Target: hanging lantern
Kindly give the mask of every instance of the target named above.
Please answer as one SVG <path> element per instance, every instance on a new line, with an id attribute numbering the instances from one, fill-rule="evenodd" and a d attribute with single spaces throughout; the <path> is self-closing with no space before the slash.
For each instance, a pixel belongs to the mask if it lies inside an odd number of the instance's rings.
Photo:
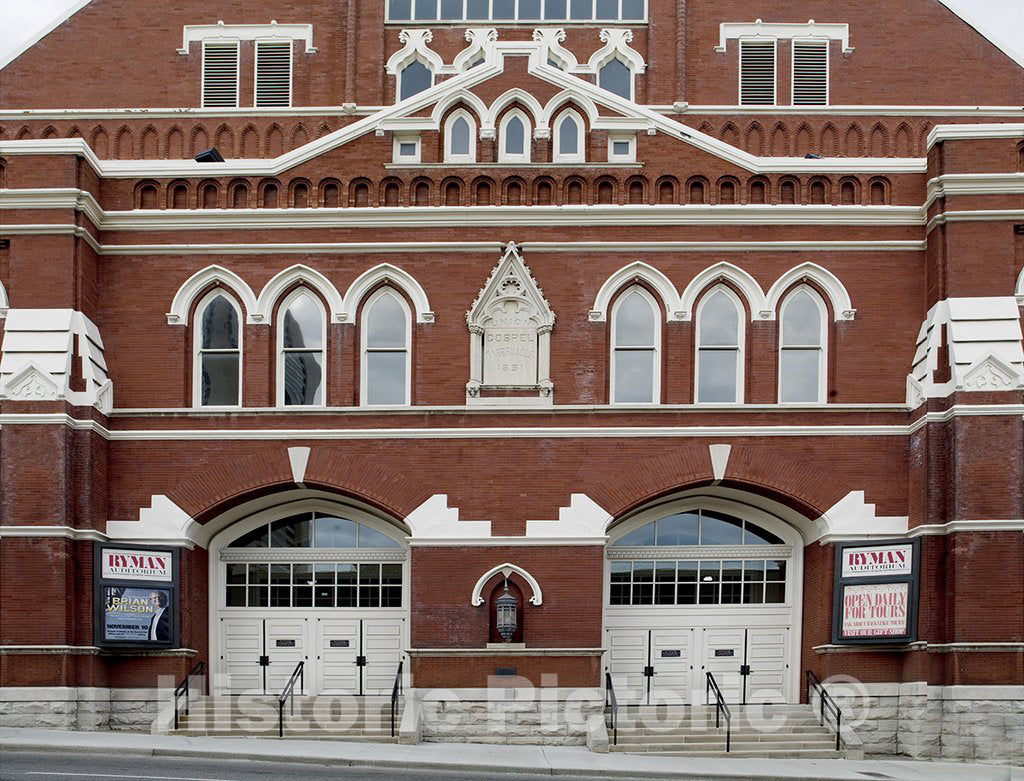
<path id="1" fill-rule="evenodd" d="M 509 594 L 508 587 L 508 583 L 506 578 L 504 592 L 496 601 L 497 628 L 503 639 L 506 643 L 510 641 L 516 630 L 517 626 L 517 601 L 515 597 Z"/>

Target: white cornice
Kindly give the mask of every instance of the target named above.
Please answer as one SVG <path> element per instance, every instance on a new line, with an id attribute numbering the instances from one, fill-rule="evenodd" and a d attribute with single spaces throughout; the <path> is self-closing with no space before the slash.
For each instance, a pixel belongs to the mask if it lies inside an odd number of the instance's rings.
<path id="1" fill-rule="evenodd" d="M 1009 519 L 1007 520 L 960 520 L 948 522 L 944 524 L 925 524 L 913 527 L 901 534 L 894 534 L 889 532 L 875 537 L 907 539 L 928 536 L 944 536 L 952 534 L 991 532 L 1017 532 L 1024 531 L 1024 519 Z M 849 534 L 826 534 L 814 541 L 822 545 L 845 541 L 862 540 L 870 536 L 860 532 Z"/>
<path id="2" fill-rule="evenodd" d="M 849 46 L 849 25 L 844 23 L 816 23 L 813 19 L 803 23 L 786 23 L 764 22 L 759 18 L 752 22 L 720 23 L 720 40 L 714 51 L 721 53 L 726 52 L 728 40 L 744 38 L 786 39 L 799 38 L 820 38 L 840 41 L 843 54 L 850 54 L 855 50 Z"/>
<path id="3" fill-rule="evenodd" d="M 106 541 L 108 538 L 106 534 L 95 530 L 87 529 L 78 529 L 67 526 L 51 525 L 5 525 L 0 527 L 0 538 L 8 537 L 27 538 L 62 538 L 76 540 Z"/>
<path id="4" fill-rule="evenodd" d="M 988 124 L 956 124 L 938 125 L 931 130 L 928 136 L 927 144 L 929 150 L 937 143 L 949 140 L 979 140 L 1009 138 L 1024 138 L 1024 123 L 990 123 Z"/>
<path id="5" fill-rule="evenodd" d="M 937 214 L 926 223 L 926 233 L 930 233 L 934 228 L 950 222 L 1001 221 L 1015 221 L 1024 220 L 1024 210 L 1007 209 L 1003 210 L 968 210 L 948 211 Z"/>
<path id="6" fill-rule="evenodd" d="M 314 54 L 319 50 L 313 46 L 313 24 L 279 24 L 275 19 L 268 24 L 226 24 L 221 20 L 217 24 L 199 25 L 184 25 L 182 46 L 176 51 L 181 55 L 188 55 L 192 43 L 219 39 L 245 41 L 278 39 L 289 40 L 299 40 L 305 42 L 305 54 Z"/>
<path id="7" fill-rule="evenodd" d="M 930 179 L 927 184 L 927 197 L 923 207 L 927 210 L 937 198 L 951 196 L 999 195 L 1006 194 L 1024 194 L 1024 173 L 989 173 L 987 174 L 947 174 Z"/>
<path id="8" fill-rule="evenodd" d="M 101 246 L 87 229 L 73 224 L 5 224 L 0 226 L 0 235 L 8 236 L 19 235 L 69 235 L 83 239 L 97 253 L 101 253 Z"/>
<path id="9" fill-rule="evenodd" d="M 1024 117 L 1024 108 L 1017 106 L 982 106 L 930 105 L 926 106 L 908 105 L 831 105 L 818 107 L 803 105 L 697 105 L 685 103 L 677 103 L 669 105 L 648 105 L 649 109 L 665 114 L 729 115 L 734 117 L 770 115 L 823 116 L 939 116 L 946 117 L 969 116 L 993 116 Z"/>

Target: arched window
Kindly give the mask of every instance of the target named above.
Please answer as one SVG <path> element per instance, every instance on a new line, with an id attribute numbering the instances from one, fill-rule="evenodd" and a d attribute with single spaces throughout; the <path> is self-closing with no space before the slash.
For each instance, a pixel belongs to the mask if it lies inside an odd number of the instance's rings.
<path id="1" fill-rule="evenodd" d="M 214 290 L 196 307 L 195 322 L 194 406 L 240 406 L 241 362 L 240 311 L 233 299 L 219 290 Z"/>
<path id="2" fill-rule="evenodd" d="M 697 323 L 696 402 L 701 403 L 733 403 L 742 402 L 744 325 L 742 304 L 733 292 L 723 285 L 719 285 L 702 299 L 697 312 Z"/>
<path id="3" fill-rule="evenodd" d="M 361 373 L 362 387 L 361 397 L 363 405 L 406 405 L 410 403 L 410 359 L 411 319 L 408 306 L 402 297 L 391 288 L 384 287 L 371 296 L 364 306 L 362 317 L 362 364 Z"/>
<path id="4" fill-rule="evenodd" d="M 433 84 L 434 73 L 420 60 L 413 60 L 399 72 L 397 89 L 399 102 L 430 88 Z"/>
<path id="5" fill-rule="evenodd" d="M 475 162 L 476 157 L 475 130 L 475 124 L 469 113 L 459 109 L 448 118 L 445 129 L 445 162 Z"/>
<path id="6" fill-rule="evenodd" d="M 598 86 L 628 100 L 633 100 L 633 74 L 629 66 L 617 58 L 613 58 L 605 63 L 598 71 Z"/>
<path id="7" fill-rule="evenodd" d="M 500 144 L 499 149 L 499 162 L 530 162 L 530 148 L 531 126 L 529 120 L 523 112 L 516 110 L 506 113 L 500 124 L 499 131 Z"/>
<path id="8" fill-rule="evenodd" d="M 585 161 L 584 140 L 584 123 L 579 114 L 571 110 L 562 113 L 556 123 L 555 128 L 553 149 L 555 162 L 581 162 Z"/>
<path id="9" fill-rule="evenodd" d="M 806 286 L 799 286 L 782 302 L 780 320 L 779 399 L 780 403 L 819 403 L 825 401 L 826 334 L 825 329 L 827 311 L 819 296 Z"/>
<path id="10" fill-rule="evenodd" d="M 650 294 L 640 286 L 633 286 L 623 293 L 616 302 L 612 316 L 611 395 L 612 403 L 658 403 L 660 395 L 660 329 L 659 308 Z"/>
<path id="11" fill-rule="evenodd" d="M 324 400 L 325 354 L 325 318 L 322 306 L 314 295 L 303 289 L 299 289 L 282 303 L 278 317 L 279 326 L 278 335 L 279 354 L 277 370 L 278 384 L 278 404 L 282 406 L 303 405 L 322 405 Z"/>

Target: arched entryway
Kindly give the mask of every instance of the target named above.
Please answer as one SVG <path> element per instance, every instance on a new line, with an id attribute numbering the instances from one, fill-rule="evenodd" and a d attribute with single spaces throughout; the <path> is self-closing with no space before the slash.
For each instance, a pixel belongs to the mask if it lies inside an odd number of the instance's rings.
<path id="1" fill-rule="evenodd" d="M 285 501 L 245 515 L 238 520 L 222 519 L 223 527 L 212 536 L 209 547 L 210 657 L 214 674 L 211 689 L 218 694 L 278 694 L 300 661 L 304 662 L 304 691 L 308 694 L 389 695 L 403 651 L 408 646 L 409 564 L 405 530 L 363 506 L 321 497 Z"/>
<path id="2" fill-rule="evenodd" d="M 707 494 L 659 502 L 612 526 L 606 551 L 604 601 L 605 669 L 612 674 L 618 699 L 627 703 L 703 703 L 707 671 L 712 673 L 729 703 L 778 703 L 799 701 L 799 660 L 802 595 L 803 540 L 799 531 L 776 515 L 742 501 Z"/>

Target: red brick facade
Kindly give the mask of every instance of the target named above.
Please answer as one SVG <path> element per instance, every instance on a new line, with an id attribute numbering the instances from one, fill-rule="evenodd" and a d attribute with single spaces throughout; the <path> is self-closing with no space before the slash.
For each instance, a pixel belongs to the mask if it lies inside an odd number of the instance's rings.
<path id="1" fill-rule="evenodd" d="M 600 46 L 599 29 L 628 26 L 647 71 L 636 76 L 633 108 L 602 104 L 585 90 L 569 99 L 585 119 L 585 164 L 554 161 L 553 132 L 529 137 L 532 164 L 500 163 L 497 139 L 478 132 L 474 163 L 445 163 L 444 123 L 454 109 L 492 104 L 511 88 L 523 90 L 544 106 L 564 90 L 541 66 L 532 23 L 497 26 L 498 71 L 445 105 L 444 84 L 471 73 L 438 75 L 439 122 L 431 102 L 394 119 L 395 79 L 385 68 L 409 24 L 385 23 L 381 2 L 220 3 L 216 15 L 230 25 L 311 24 L 315 54 L 294 41 L 291 108 L 253 110 L 253 41 L 241 41 L 238 110 L 200 109 L 202 43 L 178 55 L 184 26 L 215 24 L 207 4 L 188 1 L 152 7 L 142 25 L 137 1 L 95 0 L 3 68 L 0 122 L 0 314 L 4 364 L 0 373 L 0 686 L 145 687 L 212 657 L 210 531 L 297 489 L 367 506 L 409 537 L 408 641 L 412 650 L 460 649 L 465 655 L 414 656 L 413 686 L 475 689 L 502 665 L 540 686 L 553 673 L 559 686 L 599 686 L 606 603 L 605 534 L 633 513 L 684 494 L 725 497 L 775 513 L 804 537 L 799 669 L 875 682 L 1024 685 L 1024 400 L 1019 379 L 908 398 L 908 376 L 921 361 L 919 329 L 946 301 L 1024 297 L 1024 123 L 1024 69 L 936 0 L 897 0 L 882 14 L 860 2 L 830 3 L 823 23 L 848 24 L 850 52 L 829 41 L 830 106 L 791 107 L 791 35 L 778 39 L 778 107 L 738 106 L 738 40 L 716 52 L 722 23 L 787 23 L 824 14 L 804 2 L 648 2 L 647 22 L 569 24 L 562 44 L 583 65 Z M 306 276 L 280 293 L 263 321 L 221 280 L 194 292 L 179 323 L 168 322 L 176 292 L 196 273 L 214 264 L 238 276 L 255 296 L 282 271 L 301 263 L 342 293 L 382 262 L 400 268 L 424 290 L 433 316 L 416 318 L 416 293 L 388 278 L 412 311 L 408 407 L 367 408 L 362 388 L 363 298 L 326 323 L 324 407 L 278 407 L 278 318 L 287 292 L 304 285 L 329 312 L 333 303 Z M 110 532 L 145 516 L 160 496 L 193 521 L 181 561 L 181 652 L 99 652 L 92 634 L 93 540 L 141 539 Z M 507 242 L 515 242 L 557 320 L 549 338 L 553 404 L 479 405 L 466 396 L 472 369 L 466 317 Z M 832 646 L 834 543 L 841 538 L 921 537 L 918 645 L 853 650 Z M 680 295 L 665 302 L 649 277 L 638 278 L 661 308 L 657 405 L 612 404 L 612 316 L 591 311 L 606 280 L 635 261 L 655 268 Z M 10 388 L 24 358 L 11 326 L 20 310 L 72 310 L 98 329 L 114 408 L 67 395 L 89 393 L 76 332 L 56 397 L 21 398 Z M 779 404 L 779 300 L 805 280 L 827 309 L 827 360 L 821 404 Z M 696 404 L 697 308 L 722 279 L 745 303 L 741 405 Z M 193 407 L 195 309 L 217 287 L 241 307 L 241 405 L 230 411 Z M 469 602 L 477 578 L 505 561 L 527 570 L 544 589 L 544 603 L 523 608 L 526 649 L 563 649 L 564 655 L 481 655 L 490 636 L 486 610 Z M 490 520 L 490 539 L 422 541 L 412 515 L 439 494 L 464 522 Z M 581 493 L 611 518 L 590 540 L 538 537 L 531 522 L 556 521 Z M 852 307 L 840 312 L 821 275 L 800 275 L 761 311 L 739 286 L 748 276 L 763 293 L 808 260 L 839 281 Z M 953 317 L 927 382 L 950 382 L 986 356 L 959 357 Z M 447 65 L 466 47 L 465 24 L 434 24 L 430 48 Z M 616 120 L 634 134 L 636 162 L 608 162 Z M 420 163 L 393 161 L 399 119 L 419 137 Z M 712 277 L 680 314 L 691 280 L 723 260 L 741 271 Z M 829 515 L 856 491 L 866 509 L 852 527 Z M 214 145 L 228 162 L 204 167 L 191 157 Z M 723 475 L 716 472 L 710 445 L 731 445 Z M 299 482 L 287 448 L 310 448 Z M 132 52 L 130 73 L 111 65 L 111 51 Z"/>

